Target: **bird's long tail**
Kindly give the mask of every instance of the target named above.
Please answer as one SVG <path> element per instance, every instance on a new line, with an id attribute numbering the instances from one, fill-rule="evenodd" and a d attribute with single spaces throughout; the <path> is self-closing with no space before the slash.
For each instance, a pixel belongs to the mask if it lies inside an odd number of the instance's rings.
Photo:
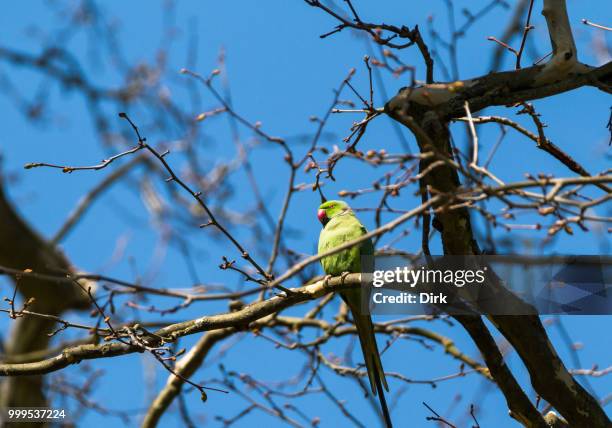
<path id="1" fill-rule="evenodd" d="M 392 428 L 391 420 L 384 394 L 384 390 L 389 391 L 388 386 L 378 350 L 372 322 L 370 315 L 360 314 L 359 307 L 354 305 L 359 302 L 354 302 L 350 297 L 345 300 L 352 312 L 363 354 L 369 380 L 373 395 L 378 395 L 382 411 L 387 428 Z"/>

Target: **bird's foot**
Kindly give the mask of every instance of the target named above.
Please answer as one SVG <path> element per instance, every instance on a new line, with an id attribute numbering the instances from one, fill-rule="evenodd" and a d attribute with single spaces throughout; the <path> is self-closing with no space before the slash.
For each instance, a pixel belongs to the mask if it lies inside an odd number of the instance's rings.
<path id="1" fill-rule="evenodd" d="M 344 285 L 346 277 L 351 274 L 349 273 L 351 272 L 343 272 L 341 275 L 341 284 Z"/>
<path id="2" fill-rule="evenodd" d="M 325 286 L 325 287 L 329 287 L 329 280 L 334 276 L 327 274 L 323 279 Z"/>

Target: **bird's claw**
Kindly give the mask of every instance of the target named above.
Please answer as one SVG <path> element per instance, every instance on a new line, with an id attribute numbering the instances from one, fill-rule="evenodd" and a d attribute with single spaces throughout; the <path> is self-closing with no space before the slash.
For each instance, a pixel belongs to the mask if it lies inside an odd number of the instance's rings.
<path id="1" fill-rule="evenodd" d="M 341 275 L 341 284 L 344 285 L 345 280 L 348 275 L 350 275 L 350 272 L 343 272 Z"/>
<path id="2" fill-rule="evenodd" d="M 329 280 L 334 276 L 327 274 L 323 279 L 325 286 L 326 287 L 330 286 L 329 285 Z"/>

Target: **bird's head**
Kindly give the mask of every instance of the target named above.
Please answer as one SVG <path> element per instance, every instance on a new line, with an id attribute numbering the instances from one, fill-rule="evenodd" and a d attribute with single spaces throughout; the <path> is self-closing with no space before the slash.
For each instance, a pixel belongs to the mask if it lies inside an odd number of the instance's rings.
<path id="1" fill-rule="evenodd" d="M 317 217 L 324 227 L 330 219 L 337 215 L 341 214 L 350 210 L 349 206 L 346 202 L 337 200 L 331 200 L 325 202 L 318 207 Z"/>

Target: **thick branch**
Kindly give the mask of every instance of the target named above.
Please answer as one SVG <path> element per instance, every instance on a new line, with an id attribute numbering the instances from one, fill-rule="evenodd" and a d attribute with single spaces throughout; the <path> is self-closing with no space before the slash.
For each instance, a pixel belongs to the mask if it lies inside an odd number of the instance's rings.
<path id="1" fill-rule="evenodd" d="M 202 332 L 230 328 L 245 329 L 252 322 L 271 314 L 279 312 L 288 307 L 319 298 L 327 294 L 347 288 L 359 286 L 361 282 L 361 274 L 350 274 L 343 279 L 339 277 L 335 277 L 328 280 L 323 279 L 312 284 L 297 288 L 292 288 L 288 297 L 276 296 L 266 300 L 252 303 L 237 311 L 204 317 L 167 326 L 148 335 L 146 340 L 148 345 L 155 346 L 172 342 L 181 337 Z M 96 345 L 92 344 L 85 344 L 64 349 L 60 354 L 40 361 L 18 364 L 0 364 L 0 376 L 20 376 L 50 373 L 85 360 L 118 356 L 136 352 L 144 352 L 141 346 L 115 342 Z"/>
<path id="2" fill-rule="evenodd" d="M 577 71 L 586 69 L 584 65 L 578 63 L 577 52 L 567 12 L 566 4 L 566 0 L 544 0 L 544 5 L 542 11 L 547 23 L 553 54 L 551 59 L 545 66 L 541 74 L 538 78 L 538 83 L 551 82 L 565 75 L 573 69 Z"/>
<path id="3" fill-rule="evenodd" d="M 552 82 L 537 82 L 538 77 L 542 75 L 543 66 L 535 66 L 518 70 L 493 73 L 472 79 L 448 83 L 426 85 L 416 88 L 402 88 L 385 106 L 385 111 L 389 113 L 398 112 L 410 108 L 410 104 L 416 103 L 428 108 L 435 108 L 442 117 L 447 120 L 460 117 L 465 114 L 464 108 L 465 100 L 469 103 L 472 113 L 493 106 L 504 106 L 547 97 L 559 94 L 585 86 L 594 86 L 607 93 L 612 93 L 612 61 L 596 68 L 588 67 L 583 71 L 576 73 L 572 72 L 561 78 Z"/>

